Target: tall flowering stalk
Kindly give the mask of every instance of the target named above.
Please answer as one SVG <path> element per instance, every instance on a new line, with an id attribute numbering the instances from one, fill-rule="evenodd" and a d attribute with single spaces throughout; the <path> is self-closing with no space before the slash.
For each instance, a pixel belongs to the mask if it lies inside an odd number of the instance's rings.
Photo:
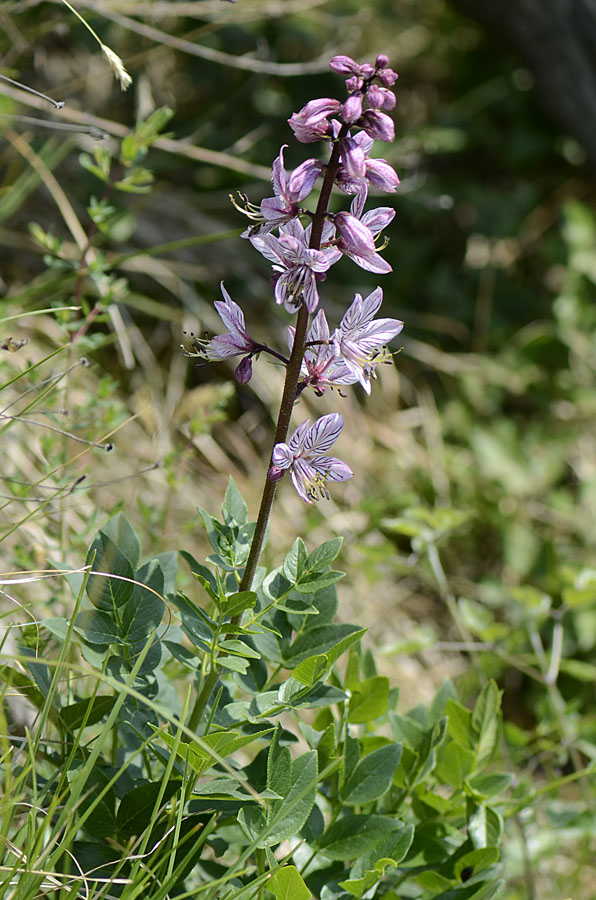
<path id="1" fill-rule="evenodd" d="M 257 208 L 244 197 L 234 205 L 251 220 L 243 236 L 272 264 L 274 300 L 297 318 L 288 328 L 289 358 L 255 339 L 248 332 L 242 310 L 221 285 L 224 301 L 214 303 L 227 331 L 208 340 L 194 340 L 194 354 L 210 361 L 241 357 L 234 374 L 238 383 L 246 383 L 252 375 L 252 360 L 265 352 L 286 364 L 286 375 L 265 483 L 251 549 L 239 589 L 250 590 L 258 562 L 278 482 L 289 472 L 299 496 L 308 503 L 329 496 L 327 482 L 348 480 L 354 474 L 346 463 L 326 453 L 343 429 L 343 418 L 336 413 L 299 424 L 288 441 L 292 411 L 302 392 L 310 386 L 318 397 L 328 389 L 358 383 L 369 393 L 377 365 L 392 358 L 385 345 L 401 331 L 404 323 L 394 318 L 374 319 L 382 301 L 382 289 L 378 286 L 365 300 L 357 293 L 337 328 L 331 333 L 318 291 L 330 268 L 344 255 L 366 271 L 384 274 L 393 271 L 381 254 L 386 242 L 379 244 L 379 236 L 393 218 L 394 210 L 386 206 L 365 210 L 369 186 L 392 194 L 397 188 L 400 179 L 386 160 L 369 158 L 375 141 L 391 142 L 394 138 L 394 124 L 388 113 L 395 105 L 395 95 L 391 89 L 397 78 L 383 53 L 372 63 L 359 64 L 347 56 L 335 56 L 329 64 L 332 71 L 346 76 L 347 99 L 319 98 L 310 101 L 288 120 L 297 142 L 309 144 L 323 141 L 329 148 L 327 163 L 311 157 L 287 175 L 284 164 L 285 143 L 272 166 L 273 197 L 264 199 Z M 353 197 L 349 211 L 329 212 L 333 187 Z M 322 178 L 315 213 L 301 205 Z"/>

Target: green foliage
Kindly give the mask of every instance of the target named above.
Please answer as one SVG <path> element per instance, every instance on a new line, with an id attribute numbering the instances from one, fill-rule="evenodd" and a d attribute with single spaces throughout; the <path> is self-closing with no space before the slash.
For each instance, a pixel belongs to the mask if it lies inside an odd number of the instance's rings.
<path id="1" fill-rule="evenodd" d="M 83 577 L 72 581 L 79 609 L 73 621 L 55 618 L 42 623 L 54 638 L 60 657 L 85 672 L 87 691 L 74 679 L 70 689 L 56 692 L 61 667 L 49 668 L 22 648 L 31 679 L 5 665 L 2 677 L 14 689 L 24 692 L 43 714 L 40 746 L 56 746 L 39 760 L 36 776 L 39 794 L 27 820 L 43 819 L 52 870 L 65 872 L 69 859 L 84 870 L 92 856 L 122 900 L 135 897 L 141 884 L 145 898 L 162 898 L 165 891 L 194 890 L 214 898 L 265 889 L 275 898 L 324 897 L 391 897 L 408 882 L 424 900 L 458 889 L 466 874 L 478 897 L 495 881 L 509 776 L 485 771 L 494 756 L 500 711 L 499 691 L 490 682 L 471 711 L 456 700 L 451 689 L 440 691 L 431 711 L 420 708 L 398 714 L 387 678 L 374 674 L 369 657 L 358 648 L 365 629 L 329 622 L 335 609 L 334 586 L 326 577 L 342 543 L 330 540 L 309 552 L 299 539 L 276 570 L 260 571 L 255 592 L 238 592 L 249 524 L 246 507 L 235 485 L 230 481 L 219 520 L 200 511 L 214 551 L 205 564 L 184 553 L 197 585 L 189 594 L 175 593 L 175 561 L 170 553 L 143 562 L 140 540 L 122 513 L 111 519 L 91 541 Z M 169 672 L 188 672 L 185 703 L 174 702 Z M 44 875 L 18 875 L 22 900 L 35 896 Z M 64 810 L 50 823 L 56 797 L 62 797 Z M 301 711 L 317 709 L 315 720 Z M 389 724 L 395 740 L 384 736 Z"/>

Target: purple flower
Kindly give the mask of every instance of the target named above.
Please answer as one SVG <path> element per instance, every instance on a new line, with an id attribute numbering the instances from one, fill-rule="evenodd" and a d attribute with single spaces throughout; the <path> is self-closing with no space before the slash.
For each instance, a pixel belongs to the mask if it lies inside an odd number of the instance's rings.
<path id="1" fill-rule="evenodd" d="M 231 298 L 221 281 L 221 290 L 225 301 L 215 301 L 214 305 L 227 330 L 227 334 L 217 335 L 210 339 L 194 339 L 193 344 L 197 352 L 186 354 L 192 356 L 199 356 L 210 361 L 219 361 L 236 356 L 246 354 L 251 354 L 258 350 L 258 345 L 246 331 L 243 311 Z"/>
<path id="2" fill-rule="evenodd" d="M 262 227 L 261 232 L 269 230 L 276 225 L 282 224 L 297 216 L 300 212 L 299 204 L 306 198 L 313 188 L 316 179 L 323 169 L 323 164 L 314 158 L 306 160 L 288 176 L 285 171 L 284 164 L 283 152 L 287 145 L 283 145 L 278 156 L 272 165 L 272 180 L 275 196 L 261 201 L 260 210 L 266 224 Z"/>
<path id="3" fill-rule="evenodd" d="M 348 194 L 367 193 L 369 183 L 383 192 L 395 192 L 399 183 L 399 179 L 394 169 L 383 159 L 369 159 L 368 156 L 374 144 L 373 139 L 364 131 L 360 131 L 356 135 L 344 138 L 341 142 L 341 166 L 336 179 L 336 183 L 339 189 Z"/>
<path id="4" fill-rule="evenodd" d="M 366 193 L 360 193 L 353 200 L 350 213 L 342 212 L 336 214 L 334 218 L 335 225 L 339 235 L 337 245 L 341 252 L 362 268 L 375 273 L 387 273 L 392 271 L 392 267 L 377 252 L 374 237 L 391 222 L 395 214 L 393 209 L 386 207 L 378 208 L 362 214 L 362 210 L 366 197 Z"/>
<path id="5" fill-rule="evenodd" d="M 337 100 L 329 98 L 321 98 L 308 102 L 298 113 L 294 113 L 288 121 L 298 141 L 305 143 L 316 141 L 323 139 L 329 134 L 330 124 L 327 120 L 329 116 L 338 113 L 342 104 Z"/>
<path id="6" fill-rule="evenodd" d="M 301 498 L 309 503 L 320 498 L 329 498 L 329 494 L 325 486 L 326 481 L 345 481 L 352 477 L 353 471 L 342 461 L 324 453 L 336 440 L 343 426 L 343 418 L 337 412 L 320 418 L 310 427 L 310 420 L 305 420 L 294 432 L 287 443 L 279 443 L 275 445 L 272 455 L 272 466 L 269 473 L 270 480 L 279 480 L 279 470 L 290 470 L 293 484 Z"/>
<path id="7" fill-rule="evenodd" d="M 370 380 L 374 375 L 375 368 L 379 363 L 388 361 L 392 357 L 383 345 L 400 333 L 403 327 L 403 322 L 394 318 L 373 319 L 382 302 L 383 294 L 381 287 L 377 287 L 365 300 L 357 293 L 353 302 L 343 317 L 339 327 L 333 335 L 334 350 L 336 358 L 340 359 L 353 376 L 353 382 L 358 381 L 369 395 L 371 388 Z"/>
<path id="8" fill-rule="evenodd" d="M 301 374 L 300 391 L 310 386 L 317 396 L 322 396 L 327 387 L 332 388 L 338 385 L 346 385 L 355 383 L 359 378 L 354 373 L 336 353 L 334 344 L 330 337 L 329 327 L 323 310 L 319 310 L 310 327 L 306 340 L 306 348 L 301 368 Z M 291 351 L 294 341 L 295 329 L 292 325 L 288 327 L 288 344 Z"/>
<path id="9" fill-rule="evenodd" d="M 316 308 L 319 301 L 317 286 L 317 274 L 319 278 L 341 255 L 339 251 L 333 247 L 317 250 L 309 248 L 310 225 L 306 231 L 298 219 L 293 219 L 279 229 L 279 237 L 269 234 L 250 237 L 251 242 L 258 251 L 273 263 L 276 303 L 284 305 L 287 311 L 292 313 L 297 311 L 303 302 L 311 314 Z"/>

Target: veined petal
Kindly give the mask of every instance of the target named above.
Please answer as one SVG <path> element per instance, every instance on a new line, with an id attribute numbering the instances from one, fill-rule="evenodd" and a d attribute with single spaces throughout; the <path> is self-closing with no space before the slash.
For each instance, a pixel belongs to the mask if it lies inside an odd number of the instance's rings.
<path id="1" fill-rule="evenodd" d="M 395 215 L 395 209 L 387 207 L 380 207 L 366 212 L 361 218 L 362 223 L 367 226 L 374 235 L 378 234 L 382 230 L 392 221 Z"/>
<path id="2" fill-rule="evenodd" d="M 304 440 L 310 426 L 310 419 L 307 419 L 298 426 L 288 441 L 288 445 L 294 454 L 296 454 L 302 450 L 304 445 Z"/>
<path id="3" fill-rule="evenodd" d="M 272 167 L 272 184 L 276 195 L 286 196 L 287 188 L 287 179 L 285 171 L 283 154 L 284 150 L 289 145 L 285 144 L 280 149 L 279 155 L 274 161 Z"/>
<path id="4" fill-rule="evenodd" d="M 312 453 L 314 451 L 323 451 L 329 448 L 337 439 L 343 427 L 344 421 L 342 416 L 337 413 L 333 413 L 324 416 L 318 419 L 308 431 L 304 439 L 304 447 Z"/>
<path id="5" fill-rule="evenodd" d="M 249 240 L 255 249 L 271 262 L 284 265 L 284 257 L 279 246 L 279 239 L 269 233 L 261 236 L 249 236 Z"/>
<path id="6" fill-rule="evenodd" d="M 221 301 L 215 301 L 214 305 L 222 321 L 229 332 L 239 332 L 243 335 L 246 335 L 245 324 L 245 319 L 242 309 L 233 300 L 229 299 L 225 302 Z"/>
<path id="7" fill-rule="evenodd" d="M 367 271 L 377 274 L 386 274 L 393 271 L 392 267 L 376 252 L 366 256 L 356 254 L 348 251 L 344 251 L 344 255 L 348 257 L 360 267 Z"/>
<path id="8" fill-rule="evenodd" d="M 388 318 L 377 320 L 371 323 L 363 330 L 363 334 L 358 336 L 358 344 L 364 351 L 369 352 L 386 343 L 402 331 L 404 322 L 395 319 Z"/>
<path id="9" fill-rule="evenodd" d="M 287 443 L 279 443 L 275 445 L 272 454 L 272 463 L 282 469 L 288 469 L 292 464 L 294 459 L 294 455 Z"/>
<path id="10" fill-rule="evenodd" d="M 338 482 L 346 481 L 353 476 L 353 472 L 349 466 L 341 460 L 335 457 L 324 455 L 319 456 L 314 455 L 309 458 L 312 465 L 320 474 L 324 474 L 326 479 Z"/>

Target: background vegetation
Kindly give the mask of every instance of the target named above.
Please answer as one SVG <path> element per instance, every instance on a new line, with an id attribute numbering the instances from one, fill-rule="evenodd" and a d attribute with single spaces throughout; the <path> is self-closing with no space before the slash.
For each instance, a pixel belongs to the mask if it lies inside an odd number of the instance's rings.
<path id="1" fill-rule="evenodd" d="M 134 76 L 133 87 L 121 94 L 91 36 L 62 4 L 6 2 L 0 10 L 2 72 L 67 103 L 61 112 L 7 84 L 0 85 L 0 197 L 2 446 L 0 518 L 2 571 L 28 571 L 35 580 L 3 592 L 4 622 L 21 628 L 47 615 L 64 615 L 73 604 L 65 586 L 39 570 L 82 563 L 91 536 L 113 514 L 124 509 L 152 555 L 181 546 L 198 558 L 207 547 L 195 507 L 218 508 L 230 472 L 255 510 L 282 376 L 274 366 L 262 365 L 248 387 L 235 386 L 225 365 L 195 368 L 178 351 L 184 332 L 216 329 L 212 306 L 221 281 L 261 327 L 275 335 L 285 317 L 272 307 L 267 266 L 237 237 L 243 225 L 227 197 L 245 191 L 254 202 L 267 194 L 270 162 L 289 135 L 286 119 L 312 96 L 334 96 L 338 84 L 325 65 L 336 51 L 364 59 L 384 50 L 398 71 L 397 141 L 385 153 L 402 178 L 387 256 L 395 273 L 384 285 L 386 311 L 406 322 L 396 366 L 383 371 L 370 402 L 354 391 L 344 400 L 345 442 L 356 477 L 327 505 L 309 509 L 283 485 L 267 554 L 285 553 L 297 529 L 314 542 L 345 534 L 342 564 L 351 578 L 340 594 L 339 620 L 362 622 L 380 671 L 400 687 L 406 709 L 428 701 L 448 676 L 470 706 L 490 678 L 503 690 L 502 766 L 515 771 L 504 851 L 506 899 L 587 900 L 594 895 L 596 569 L 593 562 L 596 514 L 595 373 L 596 357 L 594 181 L 580 145 L 543 113 L 528 69 L 472 22 L 437 0 L 358 3 L 351 0 L 151 2 L 84 3 L 85 16 Z M 122 190 L 108 188 L 93 170 L 97 146 L 117 159 L 122 138 L 153 113 L 162 136 L 144 134 L 152 184 L 141 173 Z M 377 281 L 344 265 L 329 288 L 331 318 L 338 319 L 356 289 L 367 293 Z M 47 130 L 26 116 L 105 130 L 107 139 Z M 27 718 L 14 704 L 4 731 L 26 727 Z M 288 167 L 302 161 L 295 145 L 287 153 Z M 33 363 L 39 363 L 23 383 L 18 376 Z"/>

